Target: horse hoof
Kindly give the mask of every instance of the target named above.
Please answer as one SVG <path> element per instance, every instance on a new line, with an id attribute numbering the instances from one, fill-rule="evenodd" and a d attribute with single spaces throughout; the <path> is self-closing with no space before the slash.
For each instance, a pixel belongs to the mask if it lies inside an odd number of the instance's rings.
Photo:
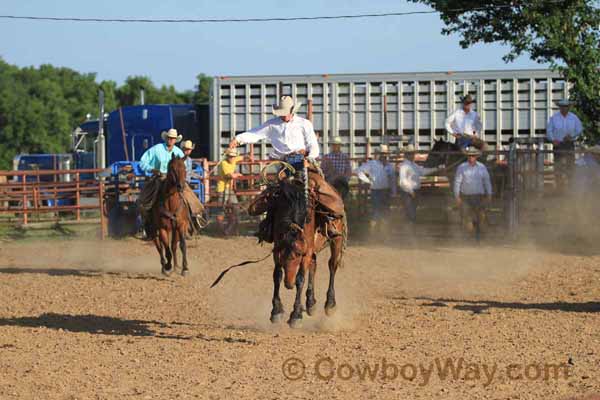
<path id="1" fill-rule="evenodd" d="M 189 276 L 189 271 L 188 269 L 183 269 L 185 270 L 182 270 L 181 274 L 184 278 L 185 277 Z"/>
<path id="2" fill-rule="evenodd" d="M 302 326 L 302 319 L 290 319 L 288 322 L 290 328 L 294 329 L 301 328 Z"/>
<path id="3" fill-rule="evenodd" d="M 311 306 L 307 307 L 306 311 L 309 316 L 313 316 L 316 310 L 316 306 L 312 305 L 314 306 Z"/>
<path id="4" fill-rule="evenodd" d="M 284 320 L 283 319 L 284 314 L 282 313 L 278 314 L 271 315 L 270 321 L 275 324 L 276 323 L 280 323 Z"/>
<path id="5" fill-rule="evenodd" d="M 335 314 L 336 309 L 335 306 L 331 306 L 329 307 L 325 307 L 325 313 L 327 316 L 331 316 Z"/>
<path id="6" fill-rule="evenodd" d="M 172 274 L 173 270 L 172 268 L 167 268 L 163 267 L 161 271 L 163 275 L 168 276 L 170 276 Z"/>

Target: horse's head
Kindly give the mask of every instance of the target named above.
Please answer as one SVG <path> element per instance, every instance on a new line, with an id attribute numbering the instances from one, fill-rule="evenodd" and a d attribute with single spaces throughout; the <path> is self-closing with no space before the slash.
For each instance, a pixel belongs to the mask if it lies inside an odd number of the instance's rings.
<path id="1" fill-rule="evenodd" d="M 275 262 L 284 268 L 284 283 L 286 288 L 290 289 L 294 287 L 302 260 L 312 249 L 312 241 L 315 235 L 310 233 L 315 229 L 310 223 L 314 223 L 314 218 L 308 218 L 310 210 L 305 203 L 304 192 L 303 188 L 291 182 L 283 181 L 280 184 L 280 191 L 274 213 L 274 237 L 275 241 L 274 252 Z"/>
<path id="2" fill-rule="evenodd" d="M 447 141 L 442 138 L 438 139 L 439 140 L 434 140 L 434 144 L 432 147 L 424 164 L 425 168 L 434 168 L 439 166 L 443 164 L 448 164 L 448 153 L 458 151 L 461 149 L 453 143 Z"/>
<path id="3" fill-rule="evenodd" d="M 177 156 L 173 153 L 171 160 L 169 161 L 167 175 L 167 181 L 171 186 L 175 186 L 179 192 L 182 192 L 185 186 L 186 176 L 186 169 L 184 159 Z"/>

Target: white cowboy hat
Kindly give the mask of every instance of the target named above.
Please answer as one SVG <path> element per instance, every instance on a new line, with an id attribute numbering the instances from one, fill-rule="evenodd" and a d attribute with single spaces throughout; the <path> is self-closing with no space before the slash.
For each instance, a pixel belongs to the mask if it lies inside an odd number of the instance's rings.
<path id="1" fill-rule="evenodd" d="M 379 149 L 377 153 L 380 154 L 388 154 L 389 152 L 389 146 L 385 144 L 381 144 Z"/>
<path id="2" fill-rule="evenodd" d="M 559 107 L 567 107 L 571 106 L 575 104 L 575 102 L 568 99 L 559 99 L 561 100 L 557 100 L 556 103 Z"/>
<path id="3" fill-rule="evenodd" d="M 173 138 L 177 139 L 176 142 L 180 142 L 182 140 L 183 136 L 178 134 L 177 130 L 173 128 L 172 128 L 167 131 L 163 131 L 161 134 L 162 139 L 166 142 L 168 138 Z"/>
<path id="4" fill-rule="evenodd" d="M 301 102 L 296 102 L 292 97 L 288 96 L 282 96 L 279 104 L 273 107 L 272 113 L 276 116 L 280 117 L 296 113 L 301 106 Z"/>
<path id="5" fill-rule="evenodd" d="M 337 136 L 333 138 L 332 143 L 334 145 L 341 145 L 343 143 L 341 137 Z"/>
<path id="6" fill-rule="evenodd" d="M 480 150 L 479 150 L 476 148 L 471 146 L 466 149 L 465 154 L 468 156 L 480 156 L 481 154 Z"/>
<path id="7" fill-rule="evenodd" d="M 184 150 L 194 150 L 195 146 L 191 140 L 186 140 L 182 142 L 181 147 Z"/>

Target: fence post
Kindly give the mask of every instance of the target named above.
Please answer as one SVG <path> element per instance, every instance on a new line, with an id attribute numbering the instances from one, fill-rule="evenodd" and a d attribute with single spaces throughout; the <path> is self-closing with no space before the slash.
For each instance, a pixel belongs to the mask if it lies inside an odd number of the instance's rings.
<path id="1" fill-rule="evenodd" d="M 100 213 L 101 235 L 101 239 L 103 240 L 105 239 L 107 235 L 106 218 L 104 212 L 104 179 L 100 178 L 98 183 L 99 187 L 99 203 Z M 118 192 L 117 195 L 118 197 Z"/>
<path id="2" fill-rule="evenodd" d="M 518 183 L 517 146 L 516 141 L 510 144 L 508 159 L 508 182 L 509 196 L 507 196 L 507 204 L 506 209 L 508 230 L 510 235 L 514 238 L 516 235 L 518 224 L 518 201 L 517 190 Z"/>
<path id="3" fill-rule="evenodd" d="M 80 174 L 78 171 L 75 175 L 76 183 L 76 221 L 80 221 L 81 214 L 80 207 Z"/>
<path id="4" fill-rule="evenodd" d="M 24 173 L 22 176 L 22 181 L 23 201 L 23 225 L 27 225 L 28 221 L 27 206 L 27 196 L 26 192 L 27 188 L 26 181 L 27 177 Z"/>
<path id="5" fill-rule="evenodd" d="M 204 158 L 202 162 L 204 173 L 204 179 L 203 177 L 205 203 L 209 202 L 210 196 L 210 184 L 209 173 L 210 175 L 208 159 Z"/>

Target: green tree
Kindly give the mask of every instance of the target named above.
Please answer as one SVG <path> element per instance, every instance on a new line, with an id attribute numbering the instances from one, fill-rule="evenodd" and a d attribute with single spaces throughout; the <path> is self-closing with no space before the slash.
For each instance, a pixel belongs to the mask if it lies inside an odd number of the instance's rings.
<path id="1" fill-rule="evenodd" d="M 454 34 L 461 34 L 461 47 L 466 48 L 477 43 L 488 43 L 497 42 L 509 45 L 511 50 L 502 58 L 507 62 L 513 61 L 522 54 L 528 54 L 531 59 L 540 63 L 548 63 L 572 84 L 571 96 L 577 103 L 577 109 L 584 125 L 588 139 L 600 139 L 600 73 L 600 11 L 597 0 L 514 0 L 510 1 L 450 0 L 410 0 L 414 2 L 427 4 L 441 13 L 441 18 L 446 26 L 441 32 L 447 35 Z"/>
<path id="2" fill-rule="evenodd" d="M 212 85 L 213 78 L 201 73 L 197 77 L 198 82 L 195 88 L 195 92 L 193 98 L 194 104 L 209 104 L 210 100 L 210 89 Z"/>
<path id="3" fill-rule="evenodd" d="M 0 57 L 0 169 L 9 169 L 13 158 L 20 153 L 60 153 L 70 151 L 71 136 L 72 130 L 86 120 L 86 115 L 90 114 L 95 118 L 98 114 L 98 90 L 103 89 L 105 96 L 105 111 L 109 112 L 121 106 L 140 104 L 140 88 L 145 88 L 145 103 L 150 104 L 202 104 L 208 102 L 208 94 L 212 79 L 202 74 L 198 76 L 198 84 L 195 90 L 177 91 L 173 85 L 156 87 L 148 76 L 130 76 L 120 87 L 113 81 L 96 82 L 96 74 L 82 73 L 66 68 L 43 65 L 38 68 L 31 67 L 21 68 L 8 64 Z"/>

